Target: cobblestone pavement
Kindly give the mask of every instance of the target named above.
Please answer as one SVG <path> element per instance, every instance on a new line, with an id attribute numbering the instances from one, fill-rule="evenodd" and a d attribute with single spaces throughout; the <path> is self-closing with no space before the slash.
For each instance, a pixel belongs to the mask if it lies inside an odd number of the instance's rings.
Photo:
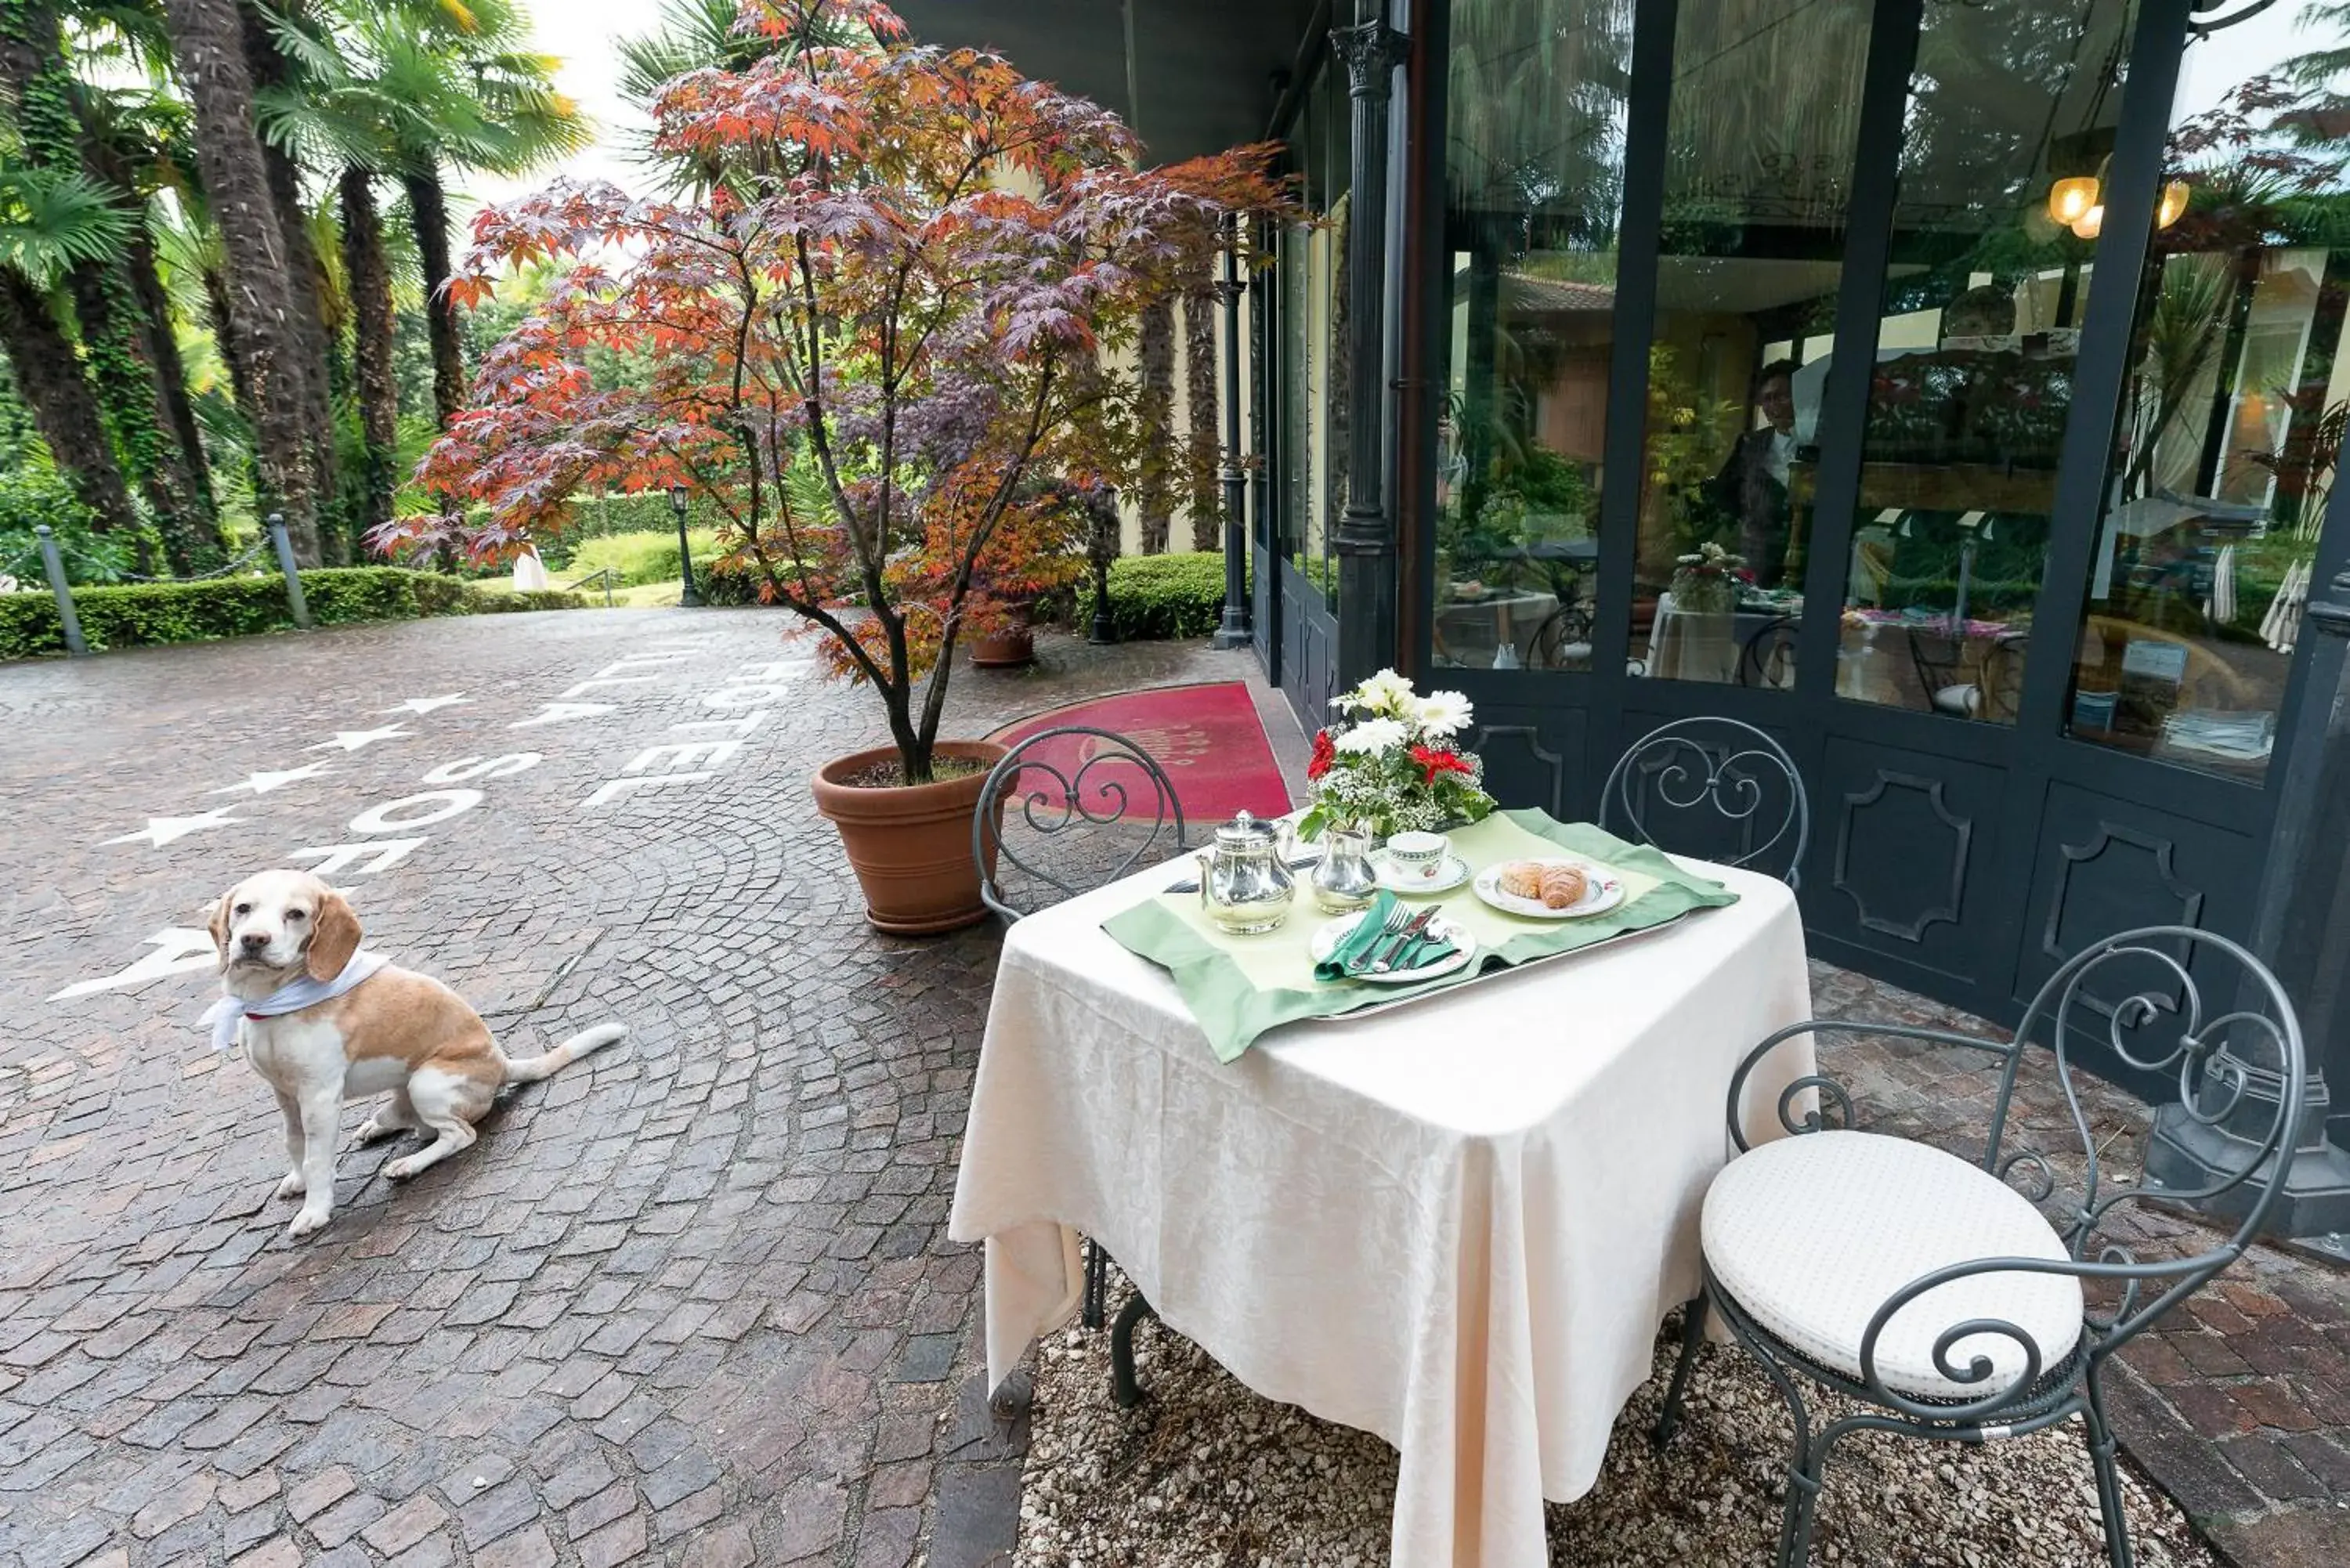
<path id="1" fill-rule="evenodd" d="M 995 957 L 993 931 L 910 942 L 875 937 L 806 784 L 816 762 L 883 738 L 869 694 L 817 682 L 762 611 L 622 611 L 456 619 L 140 652 L 0 670 L 0 796 L 9 804 L 0 950 L 26 1018 L 0 1048 L 0 1560 L 88 1563 L 713 1563 L 979 1564 L 1010 1546 L 1025 1432 L 989 1423 L 976 1376 L 977 1255 L 943 1239 L 956 1143 Z M 208 1054 L 192 1020 L 213 991 L 203 920 L 219 889 L 256 867 L 327 866 L 368 919 L 371 945 L 455 984 L 519 1053 L 608 1017 L 630 1024 L 630 1040 L 509 1099 L 474 1148 L 395 1191 L 375 1173 L 398 1144 L 343 1156 L 333 1225 L 289 1244 L 276 1109 L 247 1066 Z M 2134 1454 L 2241 1564 L 2339 1563 L 2350 1516 L 2350 1281 L 2263 1247 L 2221 1287 L 2129 1350 L 2115 1413 Z M 1111 690 L 1247 674 L 1247 659 L 1158 644 L 1104 651 L 1050 638 L 1037 673 L 962 677 L 950 731 L 978 734 L 1014 716 Z M 1886 1126 L 1950 1140 L 1979 1126 L 1989 1087 L 1979 1067 L 1934 1051 L 1831 1049 Z M 1820 1011 L 1881 1017 L 1953 1015 L 1820 965 Z M 2154 1218 L 2141 1245 L 2201 1245 L 2199 1227 Z M 1303 748 L 1283 722 L 1271 730 L 1293 772 Z M 2108 1095 L 2100 1126 L 2143 1116 Z"/>
<path id="2" fill-rule="evenodd" d="M 0 1058 L 0 1560 L 59 1563 L 826 1563 L 868 1568 L 975 1563 L 1010 1543 L 1020 1436 L 990 1426 L 974 1374 L 978 1255 L 944 1240 L 955 1155 L 997 941 L 986 928 L 922 943 L 876 937 L 806 784 L 816 762 L 884 739 L 870 694 L 818 681 L 770 612 L 621 611 L 484 618 L 346 629 L 0 670 L 0 794 L 8 801 L 0 947 L 21 1013 Z M 289 1244 L 280 1126 L 268 1093 L 242 1061 L 212 1055 L 192 1020 L 214 991 L 202 926 L 217 893 L 256 867 L 317 865 L 355 898 L 374 947 L 455 985 L 519 1054 L 605 1018 L 630 1025 L 629 1041 L 509 1098 L 475 1147 L 395 1190 L 377 1171 L 397 1144 L 343 1154 L 330 1228 Z M 1101 652 L 1050 639 L 1041 674 L 962 676 L 950 731 L 981 734 L 1004 719 L 1106 690 L 1242 674 L 1243 657 L 1157 645 Z"/>

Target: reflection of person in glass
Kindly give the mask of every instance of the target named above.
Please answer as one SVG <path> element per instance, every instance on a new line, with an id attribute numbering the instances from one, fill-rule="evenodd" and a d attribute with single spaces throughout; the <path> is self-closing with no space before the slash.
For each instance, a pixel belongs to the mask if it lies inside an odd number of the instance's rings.
<path id="1" fill-rule="evenodd" d="M 1785 566 L 1791 524 L 1789 471 L 1797 452 L 1793 379 L 1796 367 L 1792 360 L 1777 359 L 1761 367 L 1752 385 L 1752 404 L 1766 422 L 1741 436 L 1708 491 L 1714 507 L 1737 524 L 1737 549 L 1760 587 L 1777 587 Z"/>

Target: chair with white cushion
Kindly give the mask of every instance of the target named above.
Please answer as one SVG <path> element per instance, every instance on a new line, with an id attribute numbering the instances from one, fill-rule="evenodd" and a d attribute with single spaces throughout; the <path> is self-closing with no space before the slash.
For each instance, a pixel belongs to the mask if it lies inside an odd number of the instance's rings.
<path id="1" fill-rule="evenodd" d="M 1682 1347 L 1655 1436 L 1670 1440 L 1709 1314 L 1717 1314 L 1787 1401 L 1795 1425 L 1778 1563 L 1787 1568 L 1808 1563 L 1815 1503 L 1832 1448 L 1856 1429 L 1894 1431 L 1942 1441 L 1979 1442 L 2042 1430 L 2080 1417 L 2094 1467 L 2109 1562 L 2128 1568 L 2132 1558 L 2100 1376 L 2112 1353 L 2237 1260 L 2262 1229 L 2287 1183 L 2303 1109 L 2304 1051 L 2293 1009 L 2274 977 L 2244 949 L 2213 933 L 2170 926 L 2127 931 L 2095 943 L 2061 966 L 2040 989 L 2012 1038 L 2002 1043 L 1919 1026 L 1812 1019 L 1776 1033 L 1748 1054 L 1731 1083 L 1728 1127 L 1740 1152 L 1711 1186 L 1701 1213 L 1704 1293 L 1685 1312 Z M 1799 1075 L 1777 1096 L 1777 1121 L 1791 1136 L 1750 1147 L 1747 1084 L 1762 1062 L 1789 1041 L 1826 1033 L 1869 1035 L 1982 1050 L 2000 1072 L 1986 1137 L 1958 1153 L 1855 1127 L 1852 1100 L 1831 1077 Z M 2104 1042 L 2129 1066 L 2175 1078 L 2198 1148 L 2226 1148 L 2225 1175 L 2199 1189 L 2116 1183 L 2100 1161 L 2113 1139 L 2093 1134 L 2073 1081 L 2073 1053 L 2085 1033 Z M 2139 1262 L 2107 1222 L 2116 1209 L 2147 1197 L 2207 1206 L 2239 1221 L 2225 1243 L 2191 1256 Z M 2053 1061 L 2064 1158 L 2019 1142 L 2025 1111 L 2013 1101 L 2020 1074 Z M 1833 1390 L 1863 1405 L 1815 1428 L 1801 1391 L 1807 1384 Z M 2029 1193 L 2009 1183 L 2029 1173 Z"/>

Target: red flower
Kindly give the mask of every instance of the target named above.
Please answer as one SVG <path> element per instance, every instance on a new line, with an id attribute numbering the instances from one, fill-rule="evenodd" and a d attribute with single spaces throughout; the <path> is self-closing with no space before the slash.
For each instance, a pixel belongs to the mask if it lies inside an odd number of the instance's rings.
<path id="1" fill-rule="evenodd" d="M 1454 751 L 1435 749 L 1421 745 L 1414 745 L 1410 753 L 1411 760 L 1423 770 L 1425 784 L 1432 787 L 1438 777 L 1447 773 L 1470 774 L 1472 767 Z"/>
<path id="2" fill-rule="evenodd" d="M 1312 754 L 1306 769 L 1306 777 L 1311 781 L 1317 781 L 1328 772 L 1334 762 L 1336 754 L 1334 742 L 1326 731 L 1317 731 L 1313 744 Z"/>

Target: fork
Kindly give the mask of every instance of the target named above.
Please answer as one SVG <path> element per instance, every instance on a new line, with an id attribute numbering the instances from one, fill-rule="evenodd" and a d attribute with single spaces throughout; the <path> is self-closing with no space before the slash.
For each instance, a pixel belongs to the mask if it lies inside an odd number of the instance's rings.
<path id="1" fill-rule="evenodd" d="M 1390 972 L 1399 966 L 1403 957 L 1418 945 L 1435 913 L 1433 906 L 1422 909 L 1404 925 L 1394 940 L 1386 949 L 1384 955 L 1370 967 L 1375 974 Z"/>
<path id="2" fill-rule="evenodd" d="M 1382 950 L 1388 939 L 1402 931 L 1417 917 L 1409 908 L 1398 904 L 1388 915 L 1381 928 L 1380 935 L 1370 941 L 1345 967 L 1348 974 L 1360 974 L 1370 966 L 1372 957 Z"/>

